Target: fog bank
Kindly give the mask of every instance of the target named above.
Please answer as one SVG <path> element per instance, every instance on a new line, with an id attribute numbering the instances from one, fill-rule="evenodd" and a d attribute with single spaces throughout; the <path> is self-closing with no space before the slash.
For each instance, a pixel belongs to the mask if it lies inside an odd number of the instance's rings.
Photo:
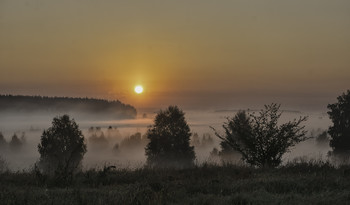
<path id="1" fill-rule="evenodd" d="M 145 135 L 148 126 L 152 124 L 156 111 L 149 112 L 140 114 L 136 119 L 120 120 L 98 120 L 84 119 L 81 115 L 76 117 L 71 115 L 75 120 L 84 134 L 88 150 L 84 157 L 83 164 L 85 169 L 100 167 L 113 164 L 119 167 L 132 168 L 143 166 L 146 160 L 144 148 L 147 143 Z M 0 155 L 8 162 L 10 169 L 15 171 L 25 169 L 30 169 L 33 165 L 40 158 L 37 148 L 43 130 L 50 127 L 52 119 L 57 116 L 41 115 L 33 116 L 25 115 L 17 116 L 8 114 L 0 116 L 0 130 L 9 144 L 14 134 L 20 137 L 24 134 L 25 142 L 17 149 L 13 149 L 8 145 L 4 147 L 0 148 Z M 215 148 L 220 149 L 219 145 L 220 141 L 214 134 L 210 126 L 214 127 L 219 132 L 223 132 L 222 124 L 227 121 L 226 118 L 234 116 L 237 110 L 184 110 L 186 119 L 190 126 L 192 133 L 197 135 L 199 140 L 195 145 L 196 159 L 197 164 L 210 160 L 210 152 Z M 331 122 L 326 114 L 321 112 L 312 112 L 284 111 L 281 118 L 281 122 L 289 121 L 300 116 L 309 116 L 308 120 L 305 124 L 308 134 L 316 136 L 323 131 L 327 129 Z M 301 143 L 290 150 L 292 151 L 284 155 L 284 162 L 300 157 L 317 158 L 326 159 L 327 152 L 330 150 L 328 144 L 319 145 L 314 138 Z"/>

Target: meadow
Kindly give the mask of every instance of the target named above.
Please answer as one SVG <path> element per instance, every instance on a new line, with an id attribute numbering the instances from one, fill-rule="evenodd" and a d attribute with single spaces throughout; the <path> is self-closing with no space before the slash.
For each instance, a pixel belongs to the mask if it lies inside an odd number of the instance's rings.
<path id="1" fill-rule="evenodd" d="M 316 161 L 297 161 L 275 168 L 255 168 L 242 165 L 226 164 L 222 165 L 206 164 L 186 169 L 152 169 L 144 167 L 133 170 L 110 167 L 105 167 L 98 169 L 91 169 L 77 174 L 66 183 L 59 179 L 44 177 L 34 170 L 29 172 L 7 172 L 0 174 L 0 204 L 347 204 L 350 200 L 350 166 L 333 166 L 330 162 Z"/>
<path id="2" fill-rule="evenodd" d="M 0 0 L 0 205 L 56 205 L 85 204 L 90 205 L 129 204 L 215 204 L 350 204 L 350 0 L 334 0 L 292 1 L 230 0 L 166 1 L 162 0 L 102 1 L 95 0 L 81 1 L 62 0 L 58 1 Z"/>
<path id="3" fill-rule="evenodd" d="M 145 166 L 144 144 L 143 136 L 148 124 L 152 123 L 152 114 L 147 118 L 119 121 L 90 121 L 82 119 L 77 119 L 84 133 L 88 147 L 88 151 L 84 157 L 82 171 L 71 177 L 62 178 L 42 175 L 34 166 L 39 157 L 37 147 L 42 130 L 48 127 L 50 120 L 39 120 L 34 124 L 24 120 L 14 126 L 11 119 L 3 122 L 5 140 L 10 142 L 11 133 L 25 133 L 26 139 L 22 147 L 17 150 L 12 150 L 8 147 L 2 151 L 3 157 L 8 163 L 9 170 L 0 174 L 0 204 L 331 204 L 346 204 L 350 199 L 350 166 L 341 166 L 329 162 L 324 158 L 329 150 L 328 141 L 320 144 L 313 138 L 298 145 L 285 155 L 283 164 L 276 168 L 255 168 L 240 163 L 224 164 L 216 157 L 210 159 L 213 148 L 219 148 L 219 141 L 211 132 L 209 125 L 220 127 L 226 116 L 233 115 L 235 111 L 219 112 L 189 112 L 187 116 L 193 135 L 190 143 L 195 147 L 197 165 L 191 168 L 183 169 L 153 169 Z M 316 136 L 328 126 L 328 120 L 324 118 L 322 113 L 311 114 L 307 127 L 310 136 Z M 318 161 L 292 160 L 304 156 L 315 158 L 320 157 Z M 289 113 L 285 120 L 301 113 Z M 198 133 L 198 143 L 194 140 L 195 133 Z M 140 132 L 140 138 L 131 138 Z M 204 136 L 212 136 L 209 141 Z M 24 128 L 18 132 L 18 127 Z M 118 150 L 114 149 L 118 144 Z"/>

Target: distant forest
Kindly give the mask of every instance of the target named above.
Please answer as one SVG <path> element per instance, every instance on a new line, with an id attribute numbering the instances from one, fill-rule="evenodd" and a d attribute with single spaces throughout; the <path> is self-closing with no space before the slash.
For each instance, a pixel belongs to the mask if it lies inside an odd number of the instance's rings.
<path id="1" fill-rule="evenodd" d="M 27 113 L 34 114 L 36 113 L 51 114 L 76 113 L 80 115 L 86 116 L 90 116 L 92 115 L 96 117 L 102 116 L 111 118 L 116 119 L 122 119 L 135 118 L 137 113 L 136 109 L 133 106 L 124 104 L 118 100 L 116 101 L 110 101 L 101 99 L 85 98 L 57 97 L 35 96 L 9 95 L 0 95 L 0 113 L 10 113 L 23 114 Z"/>

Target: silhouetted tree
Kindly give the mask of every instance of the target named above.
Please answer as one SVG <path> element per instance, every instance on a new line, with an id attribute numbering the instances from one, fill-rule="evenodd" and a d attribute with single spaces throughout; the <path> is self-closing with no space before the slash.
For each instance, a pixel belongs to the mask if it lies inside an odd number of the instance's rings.
<path id="1" fill-rule="evenodd" d="M 215 133 L 219 138 L 226 142 L 221 144 L 232 146 L 233 150 L 237 150 L 242 156 L 243 160 L 252 165 L 262 167 L 275 167 L 279 165 L 283 154 L 289 151 L 290 147 L 294 146 L 298 143 L 307 139 L 305 136 L 306 132 L 303 126 L 299 126 L 302 122 L 306 121 L 307 117 L 301 117 L 297 120 L 278 125 L 278 121 L 282 113 L 279 111 L 280 105 L 274 104 L 269 105 L 265 105 L 265 109 L 260 111 L 258 115 L 253 115 L 247 116 L 245 112 L 243 111 L 238 112 L 232 119 L 228 119 L 228 122 L 223 125 L 225 131 L 225 135 L 221 135 L 216 132 Z"/>
<path id="2" fill-rule="evenodd" d="M 337 98 L 338 102 L 333 104 L 329 104 L 327 107 L 330 111 L 327 112 L 329 116 L 332 121 L 333 125 L 329 127 L 328 133 L 331 136 L 330 145 L 333 151 L 332 153 L 335 155 L 344 155 L 342 154 L 349 155 L 350 153 L 350 90 L 349 90 Z"/>
<path id="3" fill-rule="evenodd" d="M 0 151 L 2 151 L 7 145 L 7 143 L 2 133 L 0 131 Z"/>
<path id="4" fill-rule="evenodd" d="M 190 144 L 195 147 L 199 147 L 201 143 L 200 142 L 199 135 L 197 133 L 193 133 L 193 135 L 191 139 Z"/>
<path id="5" fill-rule="evenodd" d="M 15 151 L 19 150 L 22 146 L 23 144 L 21 140 L 20 140 L 16 134 L 15 133 L 12 137 L 10 143 L 9 141 L 9 146 L 11 150 Z"/>
<path id="6" fill-rule="evenodd" d="M 97 133 L 90 134 L 92 135 L 89 137 L 89 141 L 92 149 L 97 150 L 105 149 L 107 148 L 109 143 L 105 136 L 104 137 L 104 133 L 101 131 L 99 131 L 99 135 L 100 134 L 98 137 Z"/>
<path id="7" fill-rule="evenodd" d="M 142 136 L 140 132 L 138 132 L 128 137 L 124 138 L 120 143 L 120 147 L 119 148 L 123 150 L 133 151 L 136 149 L 144 149 L 148 142 L 148 140 L 146 136 Z"/>
<path id="8" fill-rule="evenodd" d="M 120 153 L 119 144 L 120 143 L 116 143 L 113 147 L 112 151 L 113 151 L 114 154 L 119 154 Z"/>
<path id="9" fill-rule="evenodd" d="M 220 156 L 222 161 L 226 163 L 231 163 L 237 161 L 240 157 L 241 159 L 241 154 L 236 150 L 234 148 L 231 144 L 233 144 L 237 141 L 236 137 L 238 134 L 242 136 L 242 138 L 246 138 L 244 135 L 251 132 L 250 118 L 249 117 L 246 113 L 245 111 L 240 111 L 232 118 L 227 118 L 228 122 L 226 126 L 225 132 L 226 140 L 222 140 L 220 143 L 221 151 L 219 152 L 219 156 Z"/>
<path id="10" fill-rule="evenodd" d="M 146 151 L 147 161 L 148 165 L 152 166 L 165 167 L 185 167 L 192 166 L 195 158 L 194 147 L 190 145 L 190 135 L 191 137 L 190 129 L 186 121 L 184 116 L 184 112 L 176 106 L 170 106 L 164 111 L 160 111 L 155 118 L 154 123 L 148 130 L 146 135 L 150 141 L 145 149 Z"/>
<path id="11" fill-rule="evenodd" d="M 317 144 L 320 145 L 327 145 L 327 147 L 330 140 L 328 136 L 327 131 L 323 131 L 323 132 L 317 135 L 316 140 Z"/>
<path id="12" fill-rule="evenodd" d="M 213 139 L 209 133 L 204 133 L 202 136 L 201 147 L 203 148 L 207 148 L 208 146 L 212 146 L 214 142 Z"/>
<path id="13" fill-rule="evenodd" d="M 220 156 L 219 150 L 218 149 L 214 147 L 210 153 L 209 156 L 208 161 L 211 162 L 217 162 Z"/>
<path id="14" fill-rule="evenodd" d="M 89 127 L 88 131 L 90 134 L 95 133 L 95 129 L 92 125 L 91 127 Z"/>
<path id="15" fill-rule="evenodd" d="M 8 170 L 8 166 L 6 161 L 1 157 L 3 156 L 0 156 L 0 173 L 2 173 Z"/>
<path id="16" fill-rule="evenodd" d="M 52 126 L 43 132 L 39 146 L 38 144 L 38 149 L 40 156 L 39 166 L 45 173 L 50 174 L 54 174 L 60 177 L 64 180 L 72 176 L 74 172 L 78 170 L 80 167 L 83 156 L 86 152 L 86 145 L 84 141 L 84 137 L 76 122 L 67 115 L 62 115 L 64 116 L 55 117 L 52 122 Z"/>
<path id="17" fill-rule="evenodd" d="M 114 139 L 121 138 L 122 136 L 119 131 L 117 127 L 115 127 L 109 126 L 107 130 L 107 138 L 110 139 Z"/>

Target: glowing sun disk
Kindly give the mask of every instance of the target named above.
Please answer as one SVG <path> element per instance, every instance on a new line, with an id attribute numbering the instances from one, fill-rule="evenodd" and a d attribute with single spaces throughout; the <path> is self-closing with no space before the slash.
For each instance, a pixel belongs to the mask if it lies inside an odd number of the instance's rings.
<path id="1" fill-rule="evenodd" d="M 141 85 L 137 85 L 137 87 L 136 85 L 134 89 L 135 93 L 140 94 L 143 92 L 143 87 Z"/>

